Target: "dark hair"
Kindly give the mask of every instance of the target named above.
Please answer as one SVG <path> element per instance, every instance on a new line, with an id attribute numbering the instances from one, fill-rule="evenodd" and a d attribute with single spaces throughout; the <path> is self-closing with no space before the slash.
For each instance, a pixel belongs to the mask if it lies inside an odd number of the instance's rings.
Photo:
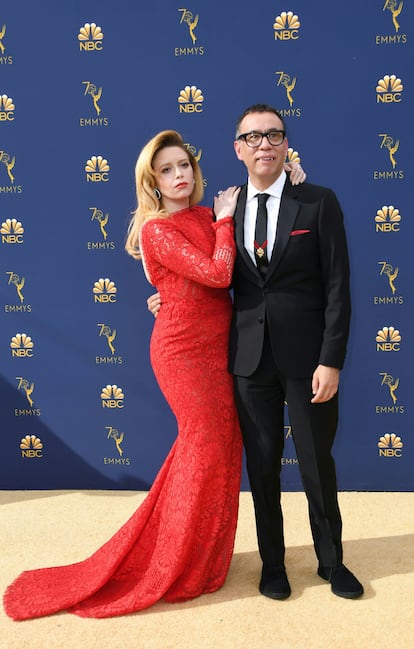
<path id="1" fill-rule="evenodd" d="M 238 138 L 240 125 L 243 120 L 248 114 L 255 113 L 273 113 L 279 118 L 282 123 L 283 129 L 286 130 L 285 123 L 282 116 L 278 110 L 272 106 L 267 104 L 255 104 L 247 108 L 246 108 L 238 119 L 236 123 L 236 139 Z"/>

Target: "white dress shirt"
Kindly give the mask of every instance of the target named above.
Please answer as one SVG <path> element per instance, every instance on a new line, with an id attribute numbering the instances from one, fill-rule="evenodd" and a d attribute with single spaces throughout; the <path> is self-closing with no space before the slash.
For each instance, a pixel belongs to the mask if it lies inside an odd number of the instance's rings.
<path id="1" fill-rule="evenodd" d="M 281 196 L 286 178 L 286 172 L 282 170 L 282 173 L 274 183 L 262 193 L 270 194 L 266 204 L 268 214 L 267 235 L 267 253 L 269 261 L 274 247 Z M 256 264 L 255 252 L 254 248 L 255 230 L 258 201 L 256 195 L 261 192 L 254 187 L 249 178 L 248 181 L 244 223 L 244 246 L 252 260 Z"/>

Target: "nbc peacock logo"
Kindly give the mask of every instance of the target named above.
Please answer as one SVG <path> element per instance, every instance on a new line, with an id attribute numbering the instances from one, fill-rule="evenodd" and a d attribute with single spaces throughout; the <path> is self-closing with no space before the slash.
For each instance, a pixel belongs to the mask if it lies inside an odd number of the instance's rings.
<path id="1" fill-rule="evenodd" d="M 180 115 L 182 113 L 192 114 L 190 113 L 200 113 L 203 111 L 203 107 L 204 97 L 202 91 L 194 85 L 190 86 L 185 86 L 185 88 L 180 91 L 178 99 Z"/>
<path id="2" fill-rule="evenodd" d="M 97 183 L 100 182 L 109 182 L 109 173 L 110 167 L 108 161 L 100 155 L 97 156 L 93 156 L 89 159 L 87 161 L 85 165 L 86 179 L 87 182 Z"/>
<path id="3" fill-rule="evenodd" d="M 392 326 L 384 326 L 382 329 L 378 330 L 376 337 L 376 350 L 379 352 L 396 352 L 400 351 L 400 343 L 402 339 L 400 331 Z"/>
<path id="4" fill-rule="evenodd" d="M 26 436 L 22 438 L 20 444 L 21 454 L 23 458 L 40 458 L 44 456 L 42 452 L 43 448 L 43 444 L 40 439 L 40 438 L 33 434 L 31 435 L 27 434 Z"/>
<path id="5" fill-rule="evenodd" d="M 383 206 L 376 212 L 375 221 L 375 231 L 378 232 L 388 233 L 391 232 L 399 232 L 400 230 L 401 216 L 398 208 L 396 208 L 392 205 L 388 206 Z"/>
<path id="6" fill-rule="evenodd" d="M 83 27 L 80 28 L 78 36 L 79 48 L 81 52 L 101 51 L 103 48 L 103 43 L 104 35 L 102 31 L 101 27 L 92 22 L 93 23 L 85 23 Z"/>
<path id="7" fill-rule="evenodd" d="M 16 333 L 12 338 L 10 344 L 12 358 L 32 358 L 34 349 L 34 344 L 30 336 L 25 333 Z"/>
<path id="8" fill-rule="evenodd" d="M 97 303 L 115 303 L 117 296 L 117 288 L 115 284 L 111 279 L 107 278 L 101 278 L 94 282 L 93 288 L 94 302 Z"/>
<path id="9" fill-rule="evenodd" d="M 399 436 L 394 433 L 387 433 L 381 436 L 377 444 L 380 458 L 381 457 L 393 458 L 402 456 L 403 443 L 400 436 Z"/>
<path id="10" fill-rule="evenodd" d="M 8 95 L 4 94 L 0 96 L 0 122 L 9 121 L 14 121 L 14 114 L 15 106 L 12 98 L 7 96 Z"/>
<path id="11" fill-rule="evenodd" d="M 101 399 L 103 408 L 117 409 L 122 409 L 124 406 L 124 401 L 125 397 L 122 388 L 121 388 L 114 384 L 112 385 L 109 384 L 101 389 Z"/>
<path id="12" fill-rule="evenodd" d="M 401 79 L 396 77 L 393 73 L 392 75 L 385 75 L 383 78 L 379 79 L 376 87 L 377 99 L 377 103 L 397 103 L 401 102 L 403 86 Z"/>
<path id="13" fill-rule="evenodd" d="M 23 243 L 24 228 L 21 222 L 14 218 L 9 218 L 2 222 L 0 228 L 1 240 L 3 244 L 10 244 L 14 245 Z"/>
<path id="14" fill-rule="evenodd" d="M 297 40 L 299 36 L 300 21 L 297 15 L 290 11 L 287 12 L 283 11 L 280 15 L 276 16 L 273 26 L 274 32 L 274 39 L 280 41 Z"/>

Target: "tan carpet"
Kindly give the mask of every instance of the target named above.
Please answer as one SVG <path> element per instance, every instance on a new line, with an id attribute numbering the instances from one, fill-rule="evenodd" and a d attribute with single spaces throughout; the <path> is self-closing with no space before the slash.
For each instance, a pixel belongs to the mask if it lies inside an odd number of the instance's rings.
<path id="1" fill-rule="evenodd" d="M 26 622 L 13 622 L 0 612 L 0 649 L 335 649 L 414 649 L 414 493 L 340 493 L 340 502 L 344 523 L 344 560 L 364 584 L 366 592 L 362 599 L 353 601 L 338 598 L 331 593 L 329 585 L 316 575 L 316 564 L 308 525 L 306 500 L 302 493 L 283 493 L 287 549 L 287 568 L 293 592 L 290 600 L 278 602 L 263 598 L 257 589 L 260 570 L 250 493 L 242 493 L 240 516 L 234 557 L 226 584 L 219 592 L 182 604 L 172 605 L 161 603 L 146 611 L 129 616 L 100 620 L 87 620 L 65 613 Z M 105 491 L 30 491 L 26 492 L 0 492 L 1 514 L 1 543 L 0 586 L 1 593 L 21 570 L 81 560 L 91 553 L 125 521 L 145 495 L 133 492 Z"/>

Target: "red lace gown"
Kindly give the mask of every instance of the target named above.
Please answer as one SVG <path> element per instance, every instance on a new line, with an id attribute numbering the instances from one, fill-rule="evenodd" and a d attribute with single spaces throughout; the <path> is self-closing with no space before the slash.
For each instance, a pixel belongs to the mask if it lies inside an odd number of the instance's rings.
<path id="1" fill-rule="evenodd" d="M 86 617 L 107 617 L 130 613 L 146 608 L 163 598 L 169 602 L 179 602 L 219 589 L 225 581 L 233 550 L 239 499 L 241 464 L 241 437 L 233 399 L 232 381 L 227 371 L 227 353 L 231 303 L 227 287 L 230 283 L 235 253 L 231 218 L 213 223 L 210 209 L 198 206 L 178 212 L 166 219 L 159 218 L 146 222 L 142 230 L 142 247 L 147 275 L 161 293 L 162 307 L 155 322 L 151 343 L 151 362 L 160 387 L 177 419 L 178 436 L 143 503 L 114 536 L 86 560 L 75 564 L 23 572 L 7 590 L 4 599 L 5 613 L 17 620 L 42 616 L 64 610 Z"/>

